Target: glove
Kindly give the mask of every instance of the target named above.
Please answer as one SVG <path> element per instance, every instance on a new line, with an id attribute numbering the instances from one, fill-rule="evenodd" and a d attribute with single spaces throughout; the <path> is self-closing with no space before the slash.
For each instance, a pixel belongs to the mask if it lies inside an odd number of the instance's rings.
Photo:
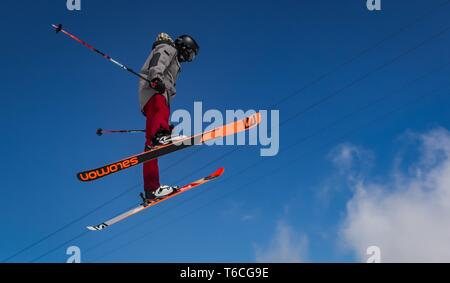
<path id="1" fill-rule="evenodd" d="M 165 92 L 166 90 L 166 88 L 164 84 L 161 79 L 157 78 L 154 78 L 150 83 L 150 87 L 156 91 L 157 92 L 161 94 Z"/>

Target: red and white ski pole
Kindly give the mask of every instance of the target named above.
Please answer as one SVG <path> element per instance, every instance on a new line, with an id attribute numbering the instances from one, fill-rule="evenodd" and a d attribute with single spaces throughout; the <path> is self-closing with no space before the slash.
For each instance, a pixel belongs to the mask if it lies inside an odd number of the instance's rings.
<path id="1" fill-rule="evenodd" d="M 52 24 L 52 25 L 56 32 L 57 33 L 61 32 L 78 42 L 80 43 L 92 51 L 93 51 L 100 55 L 104 58 L 108 60 L 121 68 L 129 72 L 143 80 L 148 81 L 146 82 L 150 83 L 150 81 L 132 69 L 126 66 L 115 60 L 108 55 L 95 48 L 79 38 L 72 34 L 62 28 L 62 24 L 57 24 L 59 25 Z"/>
<path id="2" fill-rule="evenodd" d="M 99 128 L 96 132 L 96 133 L 98 136 L 102 136 L 104 134 L 123 133 L 144 133 L 147 131 L 143 130 L 106 130 Z"/>

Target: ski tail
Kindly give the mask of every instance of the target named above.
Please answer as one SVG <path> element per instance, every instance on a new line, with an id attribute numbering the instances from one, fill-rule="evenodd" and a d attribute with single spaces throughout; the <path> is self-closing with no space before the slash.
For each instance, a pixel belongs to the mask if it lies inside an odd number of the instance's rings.
<path id="1" fill-rule="evenodd" d="M 87 226 L 86 228 L 91 231 L 99 231 L 104 229 L 109 226 L 105 223 L 101 223 L 101 224 L 94 226 Z"/>

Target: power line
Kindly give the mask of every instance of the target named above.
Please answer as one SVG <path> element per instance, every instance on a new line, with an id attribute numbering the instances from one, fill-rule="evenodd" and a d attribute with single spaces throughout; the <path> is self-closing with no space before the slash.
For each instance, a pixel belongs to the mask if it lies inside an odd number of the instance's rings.
<path id="1" fill-rule="evenodd" d="M 352 57 L 348 60 L 336 66 L 327 72 L 326 72 L 319 76 L 314 80 L 305 85 L 301 88 L 286 96 L 275 103 L 269 108 L 273 108 L 285 102 L 291 98 L 303 92 L 332 74 L 336 72 L 344 67 L 349 65 L 358 59 L 362 57 L 383 44 L 384 43 L 389 40 L 404 32 L 416 24 L 426 19 L 437 11 L 439 11 L 444 8 L 444 6 L 450 4 L 450 1 L 446 0 L 437 5 L 425 13 L 406 25 L 402 27 L 398 30 L 385 37 L 379 41 L 365 49 L 361 51 L 355 56 Z"/>
<path id="2" fill-rule="evenodd" d="M 76 236 L 62 243 L 56 247 L 37 257 L 31 261 L 32 263 L 36 262 L 42 258 L 61 248 L 65 246 L 71 242 L 72 242 L 82 237 L 88 233 L 90 232 L 86 230 Z"/>
<path id="3" fill-rule="evenodd" d="M 321 128 L 313 133 L 298 140 L 286 148 L 285 152 L 291 148 L 310 139 L 331 128 L 343 121 L 351 117 L 360 112 L 364 111 L 370 107 L 380 103 L 389 98 L 395 97 L 396 92 L 394 95 L 386 94 L 364 105 L 334 121 L 334 122 L 326 126 Z M 173 207 L 178 207 L 199 197 L 211 192 L 214 188 L 216 188 L 221 184 L 225 183 L 235 177 L 240 175 L 244 173 L 248 170 L 262 165 L 261 161 L 256 161 L 256 162 L 239 171 L 238 173 L 228 177 L 215 183 L 215 185 L 213 189 L 210 189 L 203 193 L 195 195 L 181 202 Z M 449 66 L 450 62 L 440 65 L 437 67 L 432 69 L 424 74 L 417 77 L 404 83 L 402 88 L 408 86 L 417 82 Z M 162 215 L 170 209 L 167 209 L 149 219 L 146 219 L 137 223 L 130 228 L 125 231 L 128 232 L 136 228 L 141 226 L 145 223 L 150 221 L 158 217 L 158 215 Z M 122 235 L 123 233 L 114 236 L 106 241 L 104 241 L 99 245 L 102 245 Z M 97 246 L 86 251 L 91 251 L 99 247 Z M 286 163 L 291 164 L 291 161 Z"/>
<path id="4" fill-rule="evenodd" d="M 306 108 L 296 113 L 292 116 L 283 121 L 280 125 L 283 125 L 297 118 L 301 115 L 306 113 L 329 100 L 345 90 L 353 86 L 359 82 L 367 78 L 373 74 L 377 72 L 394 63 L 400 59 L 418 49 L 433 40 L 441 36 L 446 33 L 450 30 L 450 25 L 442 30 L 436 33 L 422 41 L 418 44 L 409 49 L 390 60 L 380 65 L 376 68 L 371 70 L 355 80 L 347 84 L 343 87 L 322 98 L 316 102 L 310 105 Z"/>
<path id="5" fill-rule="evenodd" d="M 59 228 L 53 232 L 50 233 L 36 241 L 30 244 L 13 254 L 2 260 L 5 263 L 26 251 L 34 247 L 47 240 L 58 233 L 61 232 L 74 224 L 91 215 L 105 207 L 112 202 L 124 196 L 132 191 L 136 188 L 143 184 L 140 182 L 105 202 L 99 206 L 92 210 L 84 214 L 64 225 Z M 161 171 L 164 172 L 179 164 L 191 156 L 196 152 L 194 151 L 180 159 L 168 166 Z"/>
<path id="6" fill-rule="evenodd" d="M 91 215 L 97 211 L 111 203 L 113 201 L 120 198 L 121 197 L 128 193 L 137 186 L 136 185 L 132 187 L 131 187 L 127 190 L 119 194 L 113 198 L 92 210 L 75 219 L 64 225 L 55 231 L 30 244 L 12 255 L 2 260 L 2 262 L 7 262 L 13 258 L 34 247 L 55 235 L 56 234 L 64 230 L 88 216 Z"/>
<path id="7" fill-rule="evenodd" d="M 164 224 L 157 227 L 159 229 L 153 229 L 150 232 L 133 239 L 118 247 L 113 249 L 106 253 L 94 259 L 93 262 L 97 261 L 105 256 L 113 253 L 155 232 L 160 230 L 165 227 L 197 211 L 210 205 L 215 202 L 220 200 L 230 195 L 234 192 L 238 190 L 246 187 L 257 182 L 272 176 L 285 167 L 297 161 L 304 156 L 300 156 L 293 159 L 272 170 L 268 173 L 260 176 L 246 183 L 231 190 L 200 207 L 195 208 L 187 213 L 183 214 L 182 216 L 178 216 L 170 221 L 164 223 Z M 335 142 L 362 129 L 366 129 L 370 125 L 395 113 L 402 109 L 412 105 L 417 102 L 426 97 L 435 94 L 439 89 L 427 94 L 421 95 L 417 97 L 408 104 L 404 104 L 386 113 L 381 116 L 371 120 L 367 123 L 364 124 L 347 132 L 331 143 L 327 143 L 319 148 L 319 151 L 327 148 L 330 144 L 334 144 Z M 251 165 L 240 171 L 238 174 L 241 174 L 245 171 L 255 166 Z"/>
<path id="8" fill-rule="evenodd" d="M 396 61 L 418 49 L 431 41 L 441 36 L 446 33 L 450 30 L 450 26 L 449 26 L 428 38 L 404 52 L 400 54 L 392 59 L 382 64 L 376 68 L 372 70 L 341 88 L 324 97 L 318 101 L 312 104 L 291 116 L 280 123 L 280 127 L 295 119 L 299 118 L 302 115 L 321 105 L 336 96 L 340 93 L 349 88 L 369 77 L 373 74 L 396 62 Z M 235 148 L 221 155 L 215 159 L 209 162 L 192 173 L 188 174 L 184 177 L 178 180 L 179 181 L 185 180 L 197 171 L 205 168 L 217 161 L 227 157 L 239 150 L 241 148 Z M 449 0 L 445 3 L 448 4 Z M 302 89 L 307 89 L 307 87 Z"/>
<path id="9" fill-rule="evenodd" d="M 280 123 L 280 127 L 295 119 L 299 118 L 303 114 L 304 114 L 321 105 L 345 90 L 351 87 L 372 75 L 377 72 L 394 63 L 400 59 L 418 49 L 433 40 L 441 36 L 446 33 L 450 30 L 450 25 L 442 30 L 436 33 L 422 41 L 418 44 L 409 49 L 390 60 L 380 65 L 376 68 L 366 73 L 362 76 L 356 79 L 328 95 L 291 116 Z M 209 166 L 217 161 L 227 157 L 239 150 L 241 148 L 235 148 L 221 155 L 195 171 L 178 180 L 179 181 L 185 180 L 189 177 L 194 173 Z M 447 0 L 447 5 L 449 2 Z"/>
<path id="10" fill-rule="evenodd" d="M 300 117 L 300 115 L 304 114 L 317 107 L 321 105 L 345 90 L 350 88 L 359 82 L 369 77 L 373 74 L 377 72 L 394 63 L 400 59 L 418 49 L 433 40 L 441 36 L 446 33 L 450 30 L 450 25 L 442 30 L 436 33 L 422 41 L 418 44 L 409 49 L 390 60 L 380 65 L 376 68 L 366 73 L 362 76 L 335 91 L 316 102 L 310 105 L 306 108 L 296 113 L 292 116 L 286 119 L 280 123 L 280 127 L 293 120 Z M 239 150 L 241 148 L 235 148 L 221 155 L 215 159 L 209 162 L 205 165 L 193 172 L 180 179 L 179 181 L 185 180 L 197 171 L 203 169 L 207 167 L 211 164 L 228 156 L 229 156 Z M 353 61 L 360 56 L 373 48 L 371 47 L 358 54 L 357 56 L 334 69 L 335 70 L 339 69 L 344 66 Z M 310 86 L 314 84 L 314 82 L 302 88 L 301 91 L 306 90 Z M 374 45 L 377 46 L 388 39 L 384 39 Z M 401 32 L 396 32 L 387 37 L 389 38 L 400 33 Z M 446 5 L 450 3 L 450 1 L 447 1 L 438 6 Z M 328 73 L 324 75 L 320 76 L 320 80 L 326 77 Z M 295 95 L 291 95 L 286 97 L 289 98 L 293 97 Z M 407 28 L 405 27 L 400 30 L 404 30 Z M 419 19 L 421 20 L 425 17 L 421 17 Z M 280 101 L 274 105 L 280 104 Z M 407 27 L 411 26 L 410 23 Z M 284 101 L 285 99 L 279 100 Z M 435 9 L 431 10 L 434 11 Z"/>
<path id="11" fill-rule="evenodd" d="M 397 31 L 389 35 L 373 45 L 354 56 L 345 62 L 339 65 L 315 79 L 314 81 L 306 85 L 301 89 L 282 99 L 273 106 L 275 106 L 284 102 L 302 92 L 311 86 L 321 81 L 341 68 L 348 65 L 377 47 L 383 43 L 409 29 L 410 27 L 423 20 L 436 11 L 441 9 L 450 3 L 450 1 L 444 1 L 413 21 L 403 27 Z M 119 198 L 141 184 L 141 182 L 123 193 L 115 197 L 111 200 L 103 204 L 97 208 L 63 226 L 54 232 L 53 232 L 33 243 L 11 256 L 5 259 L 4 262 L 8 261 L 18 255 L 46 240 L 56 234 L 107 205 L 113 200 Z M 430 38 L 429 38 L 417 46 L 398 56 L 389 62 L 386 63 L 362 77 L 345 86 L 344 88 L 348 88 L 369 76 L 373 73 L 391 64 L 400 58 L 418 48 L 422 45 L 448 31 L 449 27 Z M 282 125 L 296 118 L 300 115 L 314 108 L 330 99 L 343 90 L 342 88 L 330 95 L 329 95 L 305 109 L 297 113 L 293 116 L 282 122 Z M 220 160 L 236 152 L 240 148 L 236 148 L 220 156 L 213 161 L 209 162 L 196 171 L 200 170 L 219 160 Z M 191 175 L 182 178 L 181 180 L 186 179 Z M 171 167 L 172 167 L 179 163 L 173 163 Z"/>

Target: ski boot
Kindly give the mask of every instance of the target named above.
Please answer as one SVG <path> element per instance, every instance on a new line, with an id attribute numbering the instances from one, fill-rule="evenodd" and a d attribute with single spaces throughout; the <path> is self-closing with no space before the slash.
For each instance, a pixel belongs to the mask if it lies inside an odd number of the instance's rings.
<path id="1" fill-rule="evenodd" d="M 178 136 L 172 136 L 172 127 L 171 130 L 165 130 L 161 129 L 156 133 L 154 138 L 152 140 L 152 144 L 155 146 L 162 145 L 166 145 L 170 143 L 174 143 L 178 141 L 186 138 L 187 136 L 182 135 Z"/>
<path id="2" fill-rule="evenodd" d="M 165 197 L 177 192 L 179 190 L 179 186 L 173 186 L 161 185 L 156 191 L 152 192 L 145 191 L 145 193 L 141 193 L 140 195 L 143 201 L 143 205 L 146 206 L 159 199 L 165 198 Z"/>

